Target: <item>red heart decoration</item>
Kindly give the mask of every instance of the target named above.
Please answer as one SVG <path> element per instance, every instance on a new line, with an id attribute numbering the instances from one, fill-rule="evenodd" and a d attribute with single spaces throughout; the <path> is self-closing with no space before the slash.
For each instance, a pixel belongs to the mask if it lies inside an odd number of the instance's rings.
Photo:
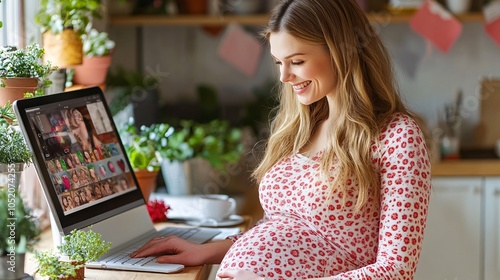
<path id="1" fill-rule="evenodd" d="M 122 171 L 123 173 L 125 170 L 125 164 L 123 159 L 121 159 L 117 161 L 117 163 L 119 167 Z"/>

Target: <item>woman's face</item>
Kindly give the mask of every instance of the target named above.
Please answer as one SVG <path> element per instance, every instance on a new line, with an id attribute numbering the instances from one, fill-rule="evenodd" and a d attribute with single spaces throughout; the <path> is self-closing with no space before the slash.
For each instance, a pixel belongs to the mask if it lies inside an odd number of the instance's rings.
<path id="1" fill-rule="evenodd" d="M 55 160 L 56 165 L 59 171 L 60 170 L 62 169 L 62 168 L 61 164 L 59 160 Z"/>
<path id="2" fill-rule="evenodd" d="M 326 96 L 334 96 L 336 83 L 332 59 L 327 48 L 325 46 L 313 44 L 303 41 L 297 39 L 285 31 L 271 33 L 270 38 L 271 53 L 279 67 L 280 71 L 280 81 L 291 85 L 300 103 L 307 105 L 317 102 Z"/>
<path id="3" fill-rule="evenodd" d="M 63 197 L 62 200 L 63 206 L 66 207 L 69 205 L 68 201 L 66 197 Z"/>
<path id="4" fill-rule="evenodd" d="M 96 179 L 97 179 L 97 175 L 94 169 L 89 169 L 90 174 L 91 178 Z"/>
<path id="5" fill-rule="evenodd" d="M 101 192 L 100 187 L 97 186 L 94 188 L 94 192 L 97 198 L 101 198 L 102 197 L 102 193 Z"/>
<path id="6" fill-rule="evenodd" d="M 81 122 L 83 119 L 82 115 L 78 110 L 74 110 L 72 114 L 73 116 L 73 118 L 77 124 L 78 123 Z"/>
<path id="7" fill-rule="evenodd" d="M 123 189 L 128 189 L 128 184 L 126 180 L 125 179 L 121 179 L 120 182 Z"/>

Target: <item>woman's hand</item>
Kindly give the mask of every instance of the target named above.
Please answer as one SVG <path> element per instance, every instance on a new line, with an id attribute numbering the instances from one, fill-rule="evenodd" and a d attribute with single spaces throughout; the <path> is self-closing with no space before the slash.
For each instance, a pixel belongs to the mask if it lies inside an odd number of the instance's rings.
<path id="1" fill-rule="evenodd" d="M 261 277 L 255 273 L 250 271 L 233 269 L 229 269 L 221 272 L 216 275 L 221 279 L 245 280 L 265 280 L 265 277 Z"/>
<path id="2" fill-rule="evenodd" d="M 158 256 L 157 261 L 160 263 L 173 263 L 182 264 L 188 266 L 195 266 L 205 264 L 205 256 L 202 251 L 202 245 L 189 242 L 181 238 L 173 236 L 163 238 L 155 238 L 151 240 L 139 249 L 131 254 L 130 256 L 135 258 L 153 256 Z"/>

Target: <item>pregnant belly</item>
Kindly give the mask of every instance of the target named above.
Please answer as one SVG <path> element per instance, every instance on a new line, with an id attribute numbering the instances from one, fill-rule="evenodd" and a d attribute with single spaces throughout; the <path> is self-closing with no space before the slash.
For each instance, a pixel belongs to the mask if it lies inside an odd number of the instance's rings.
<path id="1" fill-rule="evenodd" d="M 268 221 L 249 230 L 233 244 L 221 263 L 219 270 L 232 269 L 240 269 L 252 271 L 262 276 L 274 279 L 298 279 L 329 276 L 340 272 L 345 269 L 339 251 L 326 242 L 313 230 L 306 225 L 279 221 Z"/>

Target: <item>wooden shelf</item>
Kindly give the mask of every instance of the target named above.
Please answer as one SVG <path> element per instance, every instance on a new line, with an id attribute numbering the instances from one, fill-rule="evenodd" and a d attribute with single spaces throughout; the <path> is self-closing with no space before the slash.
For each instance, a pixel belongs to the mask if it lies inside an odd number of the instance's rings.
<path id="1" fill-rule="evenodd" d="M 264 25 L 267 23 L 268 15 L 226 15 L 218 17 L 216 16 L 192 15 L 167 16 L 163 15 L 135 15 L 133 16 L 129 16 L 111 17 L 110 22 L 111 25 L 142 25 L 146 26 L 159 25 L 193 25 L 216 26 L 226 25 L 230 23 L 238 23 L 244 25 Z"/>
<path id="2" fill-rule="evenodd" d="M 372 22 L 377 23 L 381 23 L 381 24 L 385 23 L 389 24 L 400 23 L 406 23 L 413 17 L 413 13 L 392 14 L 388 12 L 383 13 L 371 13 L 367 14 L 368 19 Z M 459 21 L 464 22 L 483 22 L 484 18 L 483 14 L 479 12 L 473 12 L 475 13 L 470 13 L 458 15 L 454 15 Z"/>
<path id="3" fill-rule="evenodd" d="M 110 18 L 110 24 L 114 26 L 145 26 L 164 25 L 191 26 L 195 25 L 212 26 L 217 26 L 226 25 L 230 23 L 236 23 L 244 25 L 267 25 L 268 15 L 231 15 L 215 16 L 193 15 L 165 16 L 167 15 L 134 15 L 132 16 L 114 16 Z M 369 20 L 374 23 L 386 24 L 403 23 L 407 23 L 413 15 L 413 13 L 408 13 L 392 14 L 388 12 L 383 12 L 381 13 L 371 13 L 367 14 Z M 483 14 L 479 12 L 474 12 L 461 15 L 456 15 L 457 19 L 463 22 L 483 22 L 484 20 Z"/>

